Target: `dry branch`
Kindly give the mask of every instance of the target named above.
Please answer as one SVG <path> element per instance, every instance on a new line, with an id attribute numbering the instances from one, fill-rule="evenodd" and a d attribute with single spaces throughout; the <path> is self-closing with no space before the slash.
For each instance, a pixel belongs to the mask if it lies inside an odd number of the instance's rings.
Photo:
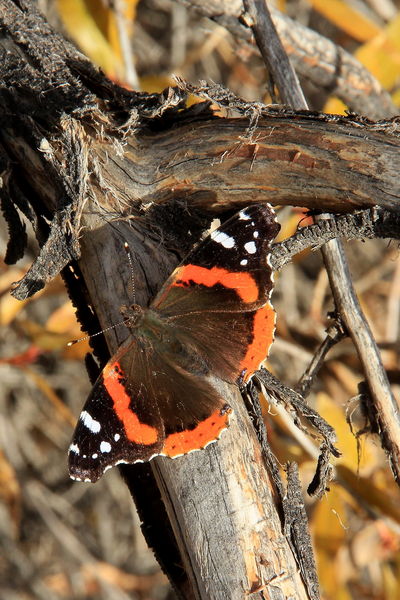
<path id="1" fill-rule="evenodd" d="M 389 94 L 363 65 L 354 57 L 329 39 L 291 19 L 274 8 L 270 7 L 271 16 L 287 53 L 297 73 L 310 81 L 318 88 L 337 96 L 353 111 L 373 119 L 382 119 L 398 115 L 398 108 L 393 103 Z M 179 0 L 179 2 L 205 16 L 228 30 L 239 44 L 244 44 L 257 52 L 249 25 L 244 14 L 242 0 Z"/>

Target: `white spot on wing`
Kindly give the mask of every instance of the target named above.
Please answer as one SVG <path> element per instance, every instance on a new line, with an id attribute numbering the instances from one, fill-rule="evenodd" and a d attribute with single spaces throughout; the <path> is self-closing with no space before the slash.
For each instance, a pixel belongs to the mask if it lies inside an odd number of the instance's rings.
<path id="1" fill-rule="evenodd" d="M 87 411 L 82 411 L 81 416 L 80 414 L 80 419 L 85 426 L 93 433 L 97 433 L 101 430 L 101 426 L 100 422 L 95 420 Z"/>
<path id="2" fill-rule="evenodd" d="M 256 253 L 257 247 L 256 249 L 256 245 L 252 240 L 251 242 L 247 242 L 244 246 L 245 250 L 250 254 L 252 254 Z"/>
<path id="3" fill-rule="evenodd" d="M 227 235 L 226 233 L 217 230 L 211 233 L 211 237 L 215 242 L 220 244 L 224 247 L 228 249 L 232 248 L 235 246 L 235 242 L 234 238 Z"/>
<path id="4" fill-rule="evenodd" d="M 259 232 L 258 231 L 255 231 L 253 232 L 253 236 L 256 240 L 259 236 Z"/>
<path id="5" fill-rule="evenodd" d="M 117 441 L 119 441 L 120 437 L 120 434 L 116 433 L 114 436 L 114 440 Z"/>
<path id="6" fill-rule="evenodd" d="M 78 455 L 79 455 L 80 451 L 78 445 L 74 444 L 71 444 L 69 448 L 69 452 L 72 452 Z"/>
<path id="7" fill-rule="evenodd" d="M 100 445 L 100 451 L 103 453 L 109 453 L 111 450 L 111 445 L 109 442 L 103 441 L 102 441 Z"/>
<path id="8" fill-rule="evenodd" d="M 248 264 L 248 260 L 247 259 L 243 259 L 240 261 L 240 265 L 242 266 L 246 266 Z"/>
<path id="9" fill-rule="evenodd" d="M 249 220 L 251 217 L 243 210 L 239 212 L 239 219 L 242 220 Z"/>
<path id="10" fill-rule="evenodd" d="M 98 458 L 98 454 L 97 453 L 93 453 L 95 454 L 92 454 L 92 459 L 97 459 Z"/>

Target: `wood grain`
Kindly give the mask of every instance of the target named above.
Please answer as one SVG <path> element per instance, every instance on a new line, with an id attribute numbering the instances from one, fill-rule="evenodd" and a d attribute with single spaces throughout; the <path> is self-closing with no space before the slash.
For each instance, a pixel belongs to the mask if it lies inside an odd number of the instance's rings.
<path id="1" fill-rule="evenodd" d="M 400 128 L 396 122 L 380 129 L 376 125 L 349 120 L 329 121 L 296 115 L 284 117 L 260 117 L 253 139 L 246 139 L 249 123 L 248 119 L 217 119 L 179 124 L 165 132 L 128 138 L 123 156 L 105 155 L 103 147 L 94 147 L 98 162 L 115 198 L 121 203 L 132 204 L 139 199 L 143 203 L 163 203 L 181 199 L 189 206 L 218 213 L 222 209 L 238 207 L 255 202 L 269 202 L 274 205 L 288 204 L 305 206 L 311 209 L 336 212 L 376 205 L 390 209 L 398 209 L 400 198 L 400 187 L 398 175 L 400 171 Z M 104 191 L 100 187 L 99 192 L 104 198 Z"/>

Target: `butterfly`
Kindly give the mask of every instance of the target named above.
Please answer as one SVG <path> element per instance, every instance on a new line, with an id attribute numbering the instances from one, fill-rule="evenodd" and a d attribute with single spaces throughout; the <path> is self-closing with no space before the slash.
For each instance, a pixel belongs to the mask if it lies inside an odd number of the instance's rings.
<path id="1" fill-rule="evenodd" d="M 174 458 L 205 447 L 216 440 L 228 426 L 232 410 L 218 391 L 210 376 L 217 377 L 229 383 L 243 384 L 248 381 L 266 357 L 274 336 L 275 316 L 270 300 L 274 277 L 269 262 L 271 245 L 280 228 L 270 205 L 253 205 L 240 211 L 198 244 L 172 273 L 147 309 L 135 304 L 122 310 L 129 335 L 106 365 L 97 380 L 81 412 L 69 450 L 69 472 L 72 479 L 94 482 L 108 469 L 118 464 L 144 462 L 161 455 Z"/>

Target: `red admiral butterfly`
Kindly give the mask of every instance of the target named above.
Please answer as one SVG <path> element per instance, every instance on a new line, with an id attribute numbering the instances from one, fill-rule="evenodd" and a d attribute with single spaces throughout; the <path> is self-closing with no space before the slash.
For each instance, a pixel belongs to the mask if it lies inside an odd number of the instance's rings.
<path id="1" fill-rule="evenodd" d="M 69 471 L 73 479 L 95 482 L 108 468 L 121 463 L 133 463 L 147 461 L 158 455 L 174 458 L 202 448 L 215 441 L 228 426 L 231 409 L 207 378 L 209 373 L 227 382 L 239 384 L 248 381 L 266 357 L 274 336 L 275 314 L 269 300 L 273 284 L 272 272 L 268 259 L 271 243 L 280 229 L 270 205 L 253 205 L 241 211 L 199 244 L 175 270 L 147 309 L 134 305 L 123 311 L 130 335 L 107 364 L 96 382 L 80 416 L 69 451 Z"/>

